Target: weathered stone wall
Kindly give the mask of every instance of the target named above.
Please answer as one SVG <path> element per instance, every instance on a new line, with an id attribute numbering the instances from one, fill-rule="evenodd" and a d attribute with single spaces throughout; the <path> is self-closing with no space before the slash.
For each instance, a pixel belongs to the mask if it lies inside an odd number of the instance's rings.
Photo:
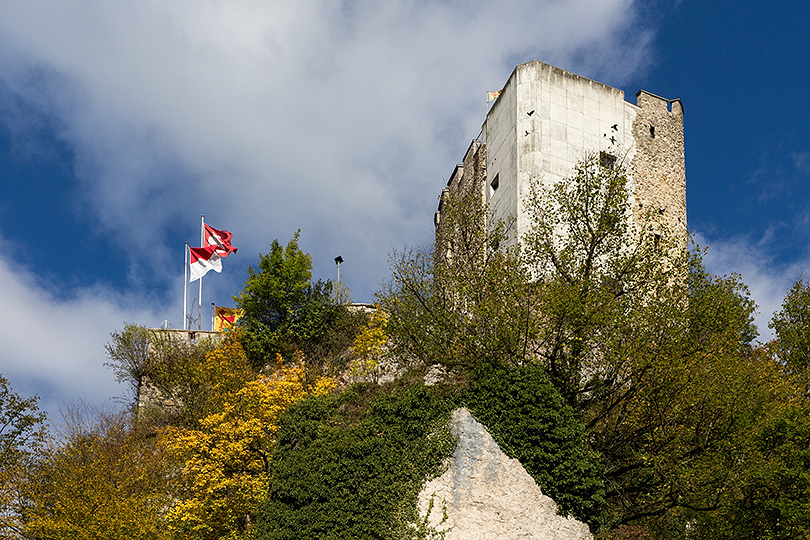
<path id="1" fill-rule="evenodd" d="M 447 184 L 441 195 L 438 208 L 434 218 L 436 244 L 435 248 L 437 257 L 448 260 L 452 259 L 455 249 L 456 235 L 459 229 L 447 229 L 447 205 L 450 200 L 458 201 L 470 197 L 479 198 L 481 203 L 485 205 L 486 157 L 486 145 L 477 140 L 473 140 L 465 154 L 463 162 L 455 167 Z M 485 231 L 488 225 L 486 217 L 482 216 L 480 223 L 480 231 Z"/>
<path id="2" fill-rule="evenodd" d="M 459 179 L 458 185 L 450 186 L 452 191 L 458 194 L 464 194 L 471 193 L 480 194 L 483 201 L 484 191 L 484 182 L 487 176 L 485 159 L 486 157 L 486 145 L 477 140 L 473 140 L 465 154 L 462 164 L 463 174 Z"/>
<path id="3" fill-rule="evenodd" d="M 462 162 L 455 167 L 441 195 L 438 208 L 434 218 L 434 224 L 437 229 L 441 224 L 443 206 L 448 197 L 459 198 L 469 194 L 480 194 L 484 202 L 485 200 L 486 162 L 486 145 L 477 140 L 473 140 L 469 146 Z"/>
<path id="4" fill-rule="evenodd" d="M 207 340 L 215 345 L 219 344 L 225 335 L 221 332 L 197 330 L 190 330 L 153 328 L 149 330 L 151 336 L 150 341 L 150 349 L 156 345 L 164 344 L 170 342 L 178 346 L 189 347 L 200 344 Z"/>
<path id="5" fill-rule="evenodd" d="M 204 344 L 218 345 L 224 337 L 224 333 L 211 331 L 154 328 L 149 330 L 150 334 L 148 353 L 150 360 L 161 354 L 160 349 L 165 351 L 167 347 L 174 347 L 189 348 Z M 144 375 L 138 383 L 136 410 L 139 415 L 149 411 L 158 410 L 168 414 L 173 414 L 177 413 L 181 404 L 176 398 L 154 384 L 148 377 Z"/>
<path id="6" fill-rule="evenodd" d="M 176 398 L 155 385 L 148 376 L 143 376 L 139 382 L 138 387 L 137 404 L 136 413 L 140 419 L 145 415 L 157 412 L 171 416 L 176 415 L 180 410 L 182 403 Z"/>
<path id="7" fill-rule="evenodd" d="M 684 151 L 683 108 L 680 100 L 668 100 L 640 89 L 636 96 L 639 109 L 631 126 L 636 149 L 632 163 L 635 200 L 633 204 L 633 215 L 637 224 L 645 214 L 652 216 L 655 222 L 664 227 L 685 245 L 687 234 L 685 158 Z"/>
<path id="8" fill-rule="evenodd" d="M 459 441 L 449 461 L 447 470 L 440 476 L 426 483 L 419 496 L 418 505 L 420 515 L 436 532 L 444 534 L 444 540 L 552 540 L 589 540 L 593 538 L 586 524 L 558 514 L 556 502 L 543 494 L 533 479 L 516 459 L 510 458 L 503 453 L 482 424 L 476 421 L 468 411 L 462 408 L 453 412 L 450 431 Z"/>

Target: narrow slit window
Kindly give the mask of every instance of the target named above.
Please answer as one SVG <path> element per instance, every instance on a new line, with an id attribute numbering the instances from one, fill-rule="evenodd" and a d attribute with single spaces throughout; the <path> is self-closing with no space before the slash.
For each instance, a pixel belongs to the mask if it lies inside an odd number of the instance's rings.
<path id="1" fill-rule="evenodd" d="M 493 193 L 498 190 L 499 184 L 499 174 L 496 174 L 492 180 L 490 184 Z"/>
<path id="2" fill-rule="evenodd" d="M 650 125 L 649 129 L 650 135 L 651 138 L 655 138 L 655 126 L 651 125 Z"/>

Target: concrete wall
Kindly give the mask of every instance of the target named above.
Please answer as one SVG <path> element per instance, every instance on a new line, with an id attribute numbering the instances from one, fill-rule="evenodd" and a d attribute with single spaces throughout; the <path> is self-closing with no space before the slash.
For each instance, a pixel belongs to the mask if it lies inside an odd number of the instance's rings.
<path id="1" fill-rule="evenodd" d="M 627 153 L 631 159 L 635 148 L 632 131 L 636 108 L 624 100 L 624 93 L 620 90 L 537 61 L 533 61 L 516 67 L 497 101 L 488 114 L 482 130 L 487 147 L 487 171 L 499 175 L 498 190 L 487 190 L 488 201 L 496 217 L 503 218 L 511 214 L 517 218 L 517 234 L 522 237 L 530 225 L 521 202 L 528 197 L 532 180 L 548 185 L 571 175 L 576 165 L 589 152 L 609 151 L 617 155 Z"/>

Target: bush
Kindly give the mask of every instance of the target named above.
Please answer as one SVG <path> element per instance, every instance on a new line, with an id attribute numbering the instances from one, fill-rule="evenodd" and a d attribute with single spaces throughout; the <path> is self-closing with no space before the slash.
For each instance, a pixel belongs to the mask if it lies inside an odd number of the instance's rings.
<path id="1" fill-rule="evenodd" d="M 416 505 L 418 494 L 425 479 L 439 473 L 443 458 L 451 453 L 454 445 L 447 426 L 454 400 L 439 390 L 418 384 L 398 388 L 389 393 L 382 393 L 372 386 L 355 386 L 340 396 L 309 398 L 292 407 L 282 416 L 277 449 L 272 459 L 269 496 L 259 511 L 257 540 L 356 538 L 370 539 L 419 538 L 420 532 L 409 524 L 416 522 Z"/>
<path id="2" fill-rule="evenodd" d="M 600 465 L 596 455 L 590 452 L 586 443 L 584 426 L 570 406 L 566 404 L 560 393 L 550 382 L 543 368 L 535 363 L 517 367 L 499 367 L 473 379 L 466 400 L 474 416 L 485 425 L 504 453 L 519 460 L 545 493 L 554 499 L 561 512 L 586 522 L 593 528 L 599 528 L 606 505 Z"/>

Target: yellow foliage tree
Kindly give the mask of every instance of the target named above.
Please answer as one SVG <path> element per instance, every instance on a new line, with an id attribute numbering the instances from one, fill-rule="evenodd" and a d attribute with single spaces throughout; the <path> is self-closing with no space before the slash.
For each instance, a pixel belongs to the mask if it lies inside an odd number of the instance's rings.
<path id="1" fill-rule="evenodd" d="M 205 355 L 205 360 L 202 365 L 201 373 L 202 383 L 199 390 L 205 393 L 206 407 L 198 412 L 201 418 L 205 418 L 207 414 L 221 410 L 225 401 L 228 397 L 237 392 L 256 377 L 255 373 L 251 368 L 238 334 L 234 334 L 231 338 L 227 339 L 218 347 Z"/>
<path id="2" fill-rule="evenodd" d="M 355 338 L 351 350 L 360 358 L 351 365 L 352 374 L 357 376 L 370 377 L 375 380 L 379 373 L 380 364 L 388 339 L 386 331 L 388 319 L 387 314 L 378 307 L 372 314 L 367 325 L 362 328 Z"/>
<path id="3" fill-rule="evenodd" d="M 169 464 L 162 452 L 154 447 L 149 438 L 135 430 L 120 416 L 103 416 L 90 427 L 69 419 L 65 438 L 42 454 L 19 487 L 22 504 L 20 512 L 20 531 L 23 538 L 45 538 L 55 540 L 97 540 L 115 538 L 138 540 L 166 540 L 170 538 L 161 521 L 171 500 L 167 483 Z"/>
<path id="4" fill-rule="evenodd" d="M 311 385 L 306 384 L 304 361 L 300 352 L 292 365 L 285 366 L 279 354 L 274 372 L 269 376 L 260 376 L 240 386 L 236 383 L 244 372 L 237 366 L 248 363 L 239 343 L 232 343 L 229 350 L 222 349 L 209 354 L 212 371 L 217 373 L 223 382 L 217 410 L 201 419 L 196 430 L 169 426 L 160 433 L 161 444 L 182 463 L 180 478 L 182 495 L 168 513 L 169 529 L 181 538 L 216 539 L 235 539 L 251 537 L 252 517 L 267 491 L 267 470 L 280 415 L 292 404 L 309 394 L 320 395 L 328 392 L 336 385 L 333 379 L 319 378 Z"/>

